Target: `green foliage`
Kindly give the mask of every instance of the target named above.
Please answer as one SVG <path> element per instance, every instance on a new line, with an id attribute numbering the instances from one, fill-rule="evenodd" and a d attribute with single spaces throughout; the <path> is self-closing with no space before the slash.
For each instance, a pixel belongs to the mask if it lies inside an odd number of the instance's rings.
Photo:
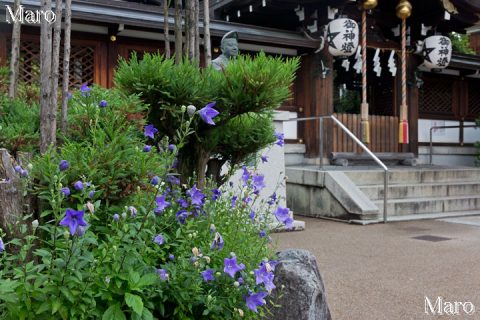
<path id="1" fill-rule="evenodd" d="M 34 151 L 37 147 L 39 139 L 39 108 L 37 104 L 28 104 L 20 99 L 10 100 L 4 95 L 0 95 L 0 146 L 8 149 L 14 154 L 18 151 L 25 151 L 29 152 Z"/>
<path id="2" fill-rule="evenodd" d="M 471 48 L 468 34 L 461 34 L 453 32 L 449 34 L 450 41 L 451 39 L 453 51 L 464 54 L 476 54 L 476 52 Z"/>
<path id="3" fill-rule="evenodd" d="M 194 123 L 195 118 L 188 118 L 185 111 L 179 116 L 186 120 L 180 124 L 175 136 L 177 143 L 175 150 L 167 149 L 169 141 L 163 138 L 150 152 L 144 152 L 143 115 L 146 107 L 134 96 L 123 96 L 120 92 L 93 88 L 88 92 L 76 92 L 70 102 L 69 129 L 59 150 L 51 150 L 34 158 L 29 176 L 21 179 L 40 200 L 40 208 L 17 225 L 18 238 L 6 239 L 4 231 L 0 229 L 0 236 L 5 242 L 5 251 L 0 252 L 0 319 L 237 319 L 241 318 L 258 319 L 266 312 L 261 307 L 258 314 L 247 308 L 245 298 L 249 293 L 267 291 L 262 283 L 257 286 L 254 271 L 260 263 L 274 258 L 269 236 L 259 232 L 267 228 L 266 215 L 276 209 L 278 202 L 267 205 L 255 194 L 252 179 L 237 189 L 222 189 L 223 195 L 214 200 L 212 190 L 204 189 L 205 197 L 200 204 L 194 204 L 192 193 L 195 188 L 176 184 L 172 167 L 191 133 L 189 125 Z M 83 211 L 87 226 L 72 233 L 62 224 L 68 208 Z M 224 259 L 232 257 L 232 252 L 245 267 L 232 278 L 224 272 Z M 259 115 L 254 114 L 233 120 L 244 122 L 236 125 L 253 130 L 254 124 L 263 121 Z M 214 270 L 215 280 L 206 282 L 200 273 L 208 269 Z M 211 245 L 219 232 L 225 245 L 222 249 Z M 157 207 L 160 195 L 169 205 L 160 211 Z M 238 147 L 246 145 L 247 136 L 238 135 Z M 76 190 L 72 185 L 76 181 L 84 181 L 84 189 Z M 160 176 L 160 183 L 155 186 L 151 184 L 151 176 Z M 67 160 L 70 168 L 62 170 L 59 165 L 61 160 Z M 252 136 L 271 135 L 267 129 L 256 132 Z M 162 235 L 164 241 L 159 245 L 152 240 L 158 235 Z M 98 107 L 102 99 L 108 102 L 108 107 Z M 61 190 L 68 186 L 71 192 L 68 196 Z M 180 199 L 187 202 L 186 208 L 181 205 Z M 238 198 L 237 204 L 231 203 L 234 196 Z M 255 218 L 250 215 L 254 209 L 257 213 Z M 251 202 L 241 200 L 251 198 Z"/>
<path id="4" fill-rule="evenodd" d="M 195 133 L 187 138 L 185 150 L 197 152 L 182 153 L 180 157 L 182 164 L 182 173 L 185 177 L 192 176 L 195 169 L 199 169 L 198 164 L 203 160 L 213 157 L 229 160 L 233 166 L 245 160 L 249 153 L 256 152 L 273 141 L 272 135 L 266 135 L 273 132 L 273 112 L 289 95 L 289 88 L 294 79 L 295 71 L 298 67 L 298 59 L 271 58 L 262 53 L 255 57 L 241 56 L 231 61 L 223 72 L 218 72 L 212 68 L 202 69 L 197 68 L 195 63 L 186 60 L 176 66 L 172 60 L 156 54 L 146 54 L 140 62 L 134 54 L 130 61 L 121 61 L 115 77 L 116 86 L 125 93 L 138 94 L 144 102 L 150 106 L 148 120 L 160 130 L 160 138 L 167 136 L 175 140 L 176 130 L 183 121 L 184 109 L 183 105 L 195 105 L 198 109 L 215 100 L 215 107 L 220 113 L 215 119 L 216 126 L 207 125 L 199 117 L 191 118 L 191 126 Z M 257 126 L 264 126 L 251 135 L 244 131 L 254 129 L 255 126 L 252 119 L 258 120 Z M 237 141 L 240 136 L 243 141 Z"/>

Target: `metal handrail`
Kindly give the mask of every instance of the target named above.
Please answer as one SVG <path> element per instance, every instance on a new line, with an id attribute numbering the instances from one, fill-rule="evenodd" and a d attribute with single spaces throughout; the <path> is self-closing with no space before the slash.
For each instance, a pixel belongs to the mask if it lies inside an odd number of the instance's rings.
<path id="1" fill-rule="evenodd" d="M 430 127 L 429 132 L 430 141 L 429 142 L 429 164 L 432 165 L 433 159 L 433 142 L 432 138 L 433 130 L 436 129 L 441 129 L 460 128 L 479 128 L 479 126 L 475 125 L 467 125 L 463 126 L 434 126 Z M 458 142 L 461 143 L 463 142 Z"/>
<path id="2" fill-rule="evenodd" d="M 307 117 L 301 118 L 295 118 L 287 120 L 283 120 L 283 122 L 289 122 L 293 121 L 295 122 L 313 120 L 319 120 L 320 148 L 320 168 L 323 169 L 323 119 L 331 119 L 349 136 L 353 139 L 353 141 L 363 149 L 384 171 L 384 204 L 383 217 L 384 223 L 387 223 L 387 215 L 388 193 L 388 174 L 389 170 L 387 166 L 366 146 L 339 120 L 333 115 L 328 116 Z"/>

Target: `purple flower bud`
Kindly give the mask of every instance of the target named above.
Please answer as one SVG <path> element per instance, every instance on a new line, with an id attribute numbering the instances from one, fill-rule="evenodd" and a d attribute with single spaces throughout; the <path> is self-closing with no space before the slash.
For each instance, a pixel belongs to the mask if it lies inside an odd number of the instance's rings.
<path id="1" fill-rule="evenodd" d="M 69 162 L 68 164 L 67 160 L 61 160 L 59 164 L 59 167 L 60 171 L 64 171 L 68 169 L 69 167 Z"/>
<path id="2" fill-rule="evenodd" d="M 27 177 L 28 175 L 28 171 L 24 169 L 22 169 L 20 173 L 23 177 Z"/>
<path id="3" fill-rule="evenodd" d="M 15 172 L 20 173 L 22 169 L 19 165 L 18 165 L 14 167 Z"/>
<path id="4" fill-rule="evenodd" d="M 151 145 L 145 145 L 143 149 L 143 152 L 150 152 L 151 150 Z"/>
<path id="5" fill-rule="evenodd" d="M 164 243 L 165 241 L 163 236 L 160 234 L 159 234 L 155 236 L 153 240 L 153 242 L 159 245 L 165 244 Z"/>
<path id="6" fill-rule="evenodd" d="M 151 180 L 150 184 L 151 183 L 153 185 L 158 185 L 159 181 L 159 177 L 158 176 L 154 176 Z"/>
<path id="7" fill-rule="evenodd" d="M 168 150 L 172 152 L 175 151 L 176 147 L 174 144 L 170 144 L 168 147 Z"/>
<path id="8" fill-rule="evenodd" d="M 71 92 L 68 92 L 67 95 L 67 99 L 70 100 L 72 99 L 72 95 Z"/>
<path id="9" fill-rule="evenodd" d="M 69 196 L 71 192 L 69 188 L 68 187 L 64 187 L 60 189 L 62 190 L 61 191 L 65 197 L 68 197 Z"/>
<path id="10" fill-rule="evenodd" d="M 5 246 L 3 241 L 1 237 L 0 240 L 0 253 L 4 251 L 5 251 Z"/>
<path id="11" fill-rule="evenodd" d="M 99 107 L 103 108 L 107 107 L 108 104 L 106 100 L 101 100 L 99 103 Z"/>
<path id="12" fill-rule="evenodd" d="M 137 209 L 135 207 L 131 206 L 129 206 L 128 209 L 130 211 L 131 215 L 133 218 L 137 216 Z"/>
<path id="13" fill-rule="evenodd" d="M 84 187 L 83 183 L 80 181 L 76 181 L 74 184 L 74 188 L 78 191 L 82 191 Z"/>
<path id="14" fill-rule="evenodd" d="M 168 260 L 174 261 L 175 257 L 173 254 L 169 254 L 168 258 L 170 259 Z"/>
<path id="15" fill-rule="evenodd" d="M 120 216 L 118 214 L 114 214 L 113 217 L 112 217 L 115 222 L 118 222 L 120 220 Z"/>
<path id="16" fill-rule="evenodd" d="M 95 194 L 95 191 L 93 190 L 92 189 L 89 193 L 89 198 L 93 199 Z"/>
<path id="17" fill-rule="evenodd" d="M 262 230 L 259 232 L 259 236 L 262 238 L 266 236 L 266 231 L 264 230 Z"/>

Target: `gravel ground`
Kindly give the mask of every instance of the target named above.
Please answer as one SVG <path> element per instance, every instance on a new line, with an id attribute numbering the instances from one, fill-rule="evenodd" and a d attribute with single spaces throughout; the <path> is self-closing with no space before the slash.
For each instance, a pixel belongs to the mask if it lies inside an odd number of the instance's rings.
<path id="1" fill-rule="evenodd" d="M 272 235 L 280 249 L 293 248 L 304 248 L 314 253 L 327 290 L 327 298 L 333 319 L 364 320 L 387 319 L 480 319 L 480 219 L 468 224 L 462 224 L 462 218 L 457 218 L 453 221 L 439 221 L 435 220 L 400 222 L 362 226 L 325 220 L 297 217 L 306 222 L 306 231 L 280 233 Z M 429 298 L 434 304 L 439 296 L 445 301 L 471 302 L 477 310 L 471 315 L 467 315 L 460 306 L 460 315 L 454 316 L 425 315 L 425 297 Z M 435 236 L 437 241 L 429 241 L 413 238 L 420 236 Z"/>

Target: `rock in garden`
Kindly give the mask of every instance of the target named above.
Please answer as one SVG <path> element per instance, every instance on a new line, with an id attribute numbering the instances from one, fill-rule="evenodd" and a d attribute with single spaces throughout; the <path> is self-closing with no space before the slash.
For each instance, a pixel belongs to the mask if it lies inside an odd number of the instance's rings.
<path id="1" fill-rule="evenodd" d="M 274 298 L 275 303 L 282 307 L 276 308 L 271 308 L 272 315 L 267 318 L 274 320 L 280 319 L 287 320 L 331 320 L 330 312 L 327 304 L 325 288 L 314 256 L 309 251 L 298 249 L 290 249 L 282 251 L 278 254 L 278 263 L 275 269 L 275 278 L 274 282 L 277 288 L 272 294 Z"/>

